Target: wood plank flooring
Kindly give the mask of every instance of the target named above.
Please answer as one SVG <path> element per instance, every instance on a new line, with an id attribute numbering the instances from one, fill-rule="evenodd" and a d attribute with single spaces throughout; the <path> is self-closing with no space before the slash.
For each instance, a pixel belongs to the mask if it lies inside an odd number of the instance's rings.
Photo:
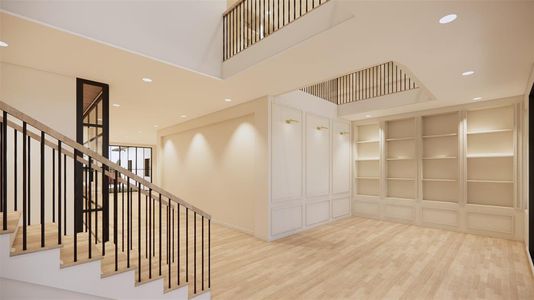
<path id="1" fill-rule="evenodd" d="M 530 272 L 523 243 L 460 233 L 355 217 L 351 217 L 315 228 L 271 243 L 264 242 L 242 233 L 216 224 L 212 224 L 212 294 L 214 299 L 534 299 L 534 280 Z"/>

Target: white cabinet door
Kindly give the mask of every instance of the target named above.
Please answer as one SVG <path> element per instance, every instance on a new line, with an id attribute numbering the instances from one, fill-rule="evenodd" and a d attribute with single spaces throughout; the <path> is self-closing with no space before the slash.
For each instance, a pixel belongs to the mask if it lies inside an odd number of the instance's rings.
<path id="1" fill-rule="evenodd" d="M 302 158 L 303 154 L 302 147 L 302 113 L 298 110 L 274 104 L 273 103 L 272 112 L 272 202 L 279 202 L 300 199 L 302 196 Z"/>
<path id="2" fill-rule="evenodd" d="M 334 194 L 349 193 L 350 189 L 350 170 L 351 166 L 350 155 L 350 124 L 334 121 L 333 124 L 333 135 L 332 140 L 333 144 L 332 151 L 332 170 L 333 192 Z"/>
<path id="3" fill-rule="evenodd" d="M 329 194 L 330 176 L 330 170 L 329 166 L 330 156 L 330 128 L 329 119 L 307 114 L 306 121 L 306 193 L 308 197 L 326 196 Z"/>

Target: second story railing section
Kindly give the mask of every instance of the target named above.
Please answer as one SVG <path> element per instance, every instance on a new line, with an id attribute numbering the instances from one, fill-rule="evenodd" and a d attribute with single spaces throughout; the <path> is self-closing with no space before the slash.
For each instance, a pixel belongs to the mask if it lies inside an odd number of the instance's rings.
<path id="1" fill-rule="evenodd" d="M 323 82 L 312 85 L 301 89 L 303 91 L 331 102 L 339 105 L 378 97 L 419 88 L 418 84 L 413 80 L 409 74 L 394 62 L 388 62 L 375 66 L 371 67 L 348 74 Z"/>
<path id="2" fill-rule="evenodd" d="M 223 60 L 226 60 L 249 47 L 314 9 L 330 0 L 240 0 L 226 11 L 223 16 Z"/>

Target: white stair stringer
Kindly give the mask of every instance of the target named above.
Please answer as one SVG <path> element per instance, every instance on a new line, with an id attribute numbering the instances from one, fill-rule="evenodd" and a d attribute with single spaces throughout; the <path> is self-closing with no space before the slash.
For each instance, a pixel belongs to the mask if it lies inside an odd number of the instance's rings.
<path id="1" fill-rule="evenodd" d="M 101 297 L 116 299 L 188 299 L 188 285 L 165 293 L 163 278 L 135 286 L 135 271 L 131 270 L 101 279 L 101 261 L 97 260 L 65 268 L 60 268 L 60 248 L 45 250 L 21 255 L 11 256 L 10 251 L 11 247 L 10 234 L 2 234 L 0 238 L 0 277 L 73 291 Z M 203 298 L 210 295 L 198 295 Z"/>

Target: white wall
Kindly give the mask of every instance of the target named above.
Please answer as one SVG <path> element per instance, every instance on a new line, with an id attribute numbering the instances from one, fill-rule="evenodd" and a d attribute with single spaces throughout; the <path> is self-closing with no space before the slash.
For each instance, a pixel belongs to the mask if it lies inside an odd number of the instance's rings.
<path id="1" fill-rule="evenodd" d="M 0 296 L 0 300 L 15 299 L 24 299 L 28 300 L 33 299 L 63 299 L 67 300 L 71 299 L 84 300 L 103 300 L 108 298 L 98 297 L 55 288 L 21 281 L 0 278 L 0 289 L 2 292 Z"/>
<path id="2" fill-rule="evenodd" d="M 270 208 L 271 219 L 270 238 L 275 239 L 309 228 L 313 227 L 350 214 L 350 155 L 350 123 L 337 118 L 337 109 L 336 105 L 300 91 L 295 91 L 274 98 L 271 113 L 271 191 Z"/>
<path id="3" fill-rule="evenodd" d="M 160 182 L 162 187 L 210 214 L 215 221 L 254 235 L 259 238 L 267 239 L 267 215 L 268 179 L 267 175 L 268 149 L 268 134 L 267 130 L 268 98 L 259 99 L 162 130 L 158 133 L 160 142 Z"/>

